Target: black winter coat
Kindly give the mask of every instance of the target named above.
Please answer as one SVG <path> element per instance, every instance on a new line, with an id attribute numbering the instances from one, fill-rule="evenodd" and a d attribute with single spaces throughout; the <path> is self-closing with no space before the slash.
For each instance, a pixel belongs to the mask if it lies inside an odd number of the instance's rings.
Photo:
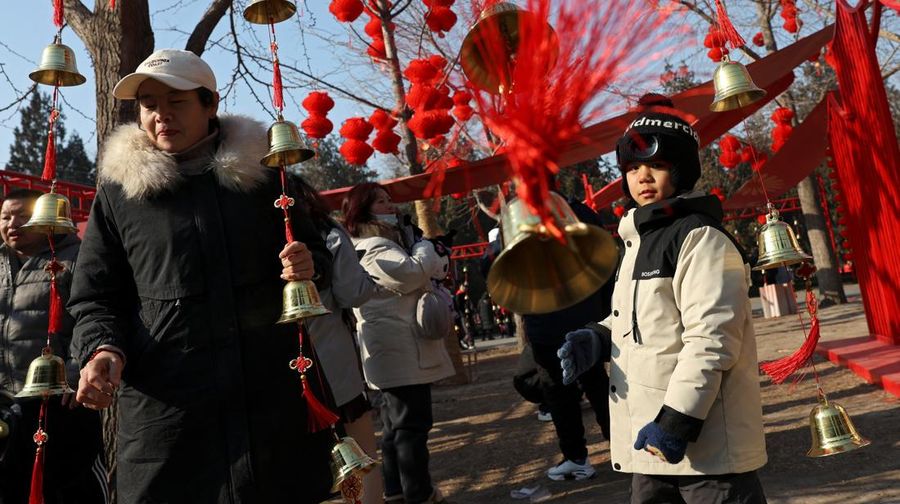
<path id="1" fill-rule="evenodd" d="M 72 349 L 83 365 L 101 344 L 122 348 L 127 358 L 119 395 L 117 486 L 121 503 L 242 503 L 321 502 L 332 482 L 329 467 L 330 433 L 308 434 L 300 377 L 287 366 L 298 353 L 297 326 L 274 324 L 281 312 L 280 252 L 284 245 L 283 218 L 273 202 L 280 193 L 276 171 L 258 165 L 267 150 L 265 128 L 254 120 L 222 117 L 220 133 L 206 158 L 207 170 L 186 177 L 184 163 L 155 149 L 135 124 L 121 127 L 108 139 L 100 172 L 100 185 L 86 231 L 74 279 L 69 307 L 76 319 Z M 294 237 L 312 249 L 320 288 L 328 284 L 332 258 L 307 216 L 294 205 Z M 317 382 L 314 367 L 310 380 Z"/>

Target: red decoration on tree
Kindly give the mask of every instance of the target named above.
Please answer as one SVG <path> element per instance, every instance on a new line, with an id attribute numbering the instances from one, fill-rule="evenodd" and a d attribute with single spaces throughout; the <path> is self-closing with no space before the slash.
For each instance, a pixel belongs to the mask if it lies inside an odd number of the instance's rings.
<path id="1" fill-rule="evenodd" d="M 433 65 L 428 58 L 411 60 L 403 74 L 409 81 L 415 84 L 433 84 L 440 77 L 440 70 Z"/>
<path id="2" fill-rule="evenodd" d="M 454 104 L 453 115 L 461 122 L 465 122 L 471 118 L 474 114 L 474 109 L 469 104 L 472 98 L 471 92 L 464 91 L 457 91 L 452 98 Z"/>
<path id="3" fill-rule="evenodd" d="M 419 109 L 414 112 L 413 117 L 407 122 L 408 126 L 416 138 L 425 140 L 430 139 L 436 136 L 446 134 L 453 127 L 454 121 L 447 109 L 427 110 Z"/>
<path id="4" fill-rule="evenodd" d="M 372 43 L 368 46 L 367 52 L 372 58 L 385 60 L 387 58 L 386 51 L 386 47 L 385 43 L 383 39 L 373 39 Z"/>
<path id="5" fill-rule="evenodd" d="M 758 47 L 763 47 L 765 44 L 764 37 L 762 33 L 763 32 L 757 32 L 754 36 L 752 40 L 753 44 Z"/>
<path id="6" fill-rule="evenodd" d="M 399 153 L 398 147 L 401 140 L 400 136 L 390 129 L 386 129 L 378 132 L 372 142 L 372 147 L 379 152 L 387 154 L 395 154 Z"/>
<path id="7" fill-rule="evenodd" d="M 752 145 L 748 144 L 741 149 L 741 162 L 747 163 L 751 163 L 755 159 L 756 155 L 755 149 Z"/>
<path id="8" fill-rule="evenodd" d="M 398 121 L 383 109 L 376 109 L 369 118 L 368 121 L 376 130 L 381 131 L 391 129 L 397 125 Z"/>
<path id="9" fill-rule="evenodd" d="M 325 138 L 333 129 L 333 123 L 326 116 L 329 111 L 334 107 L 334 102 L 326 92 L 314 91 L 309 94 L 302 102 L 302 106 L 309 113 L 309 117 L 301 123 L 301 127 L 310 138 Z"/>
<path id="10" fill-rule="evenodd" d="M 301 127 L 308 137 L 320 139 L 326 137 L 333 129 L 333 122 L 323 116 L 311 115 L 301 123 Z"/>
<path id="11" fill-rule="evenodd" d="M 756 159 L 752 162 L 751 167 L 755 172 L 759 172 L 768 160 L 768 155 L 762 151 L 761 153 L 757 153 Z"/>
<path id="12" fill-rule="evenodd" d="M 723 190 L 719 187 L 714 187 L 710 189 L 710 194 L 716 196 L 720 201 L 724 201 L 725 199 L 725 195 Z"/>
<path id="13" fill-rule="evenodd" d="M 779 107 L 772 113 L 771 118 L 776 125 L 772 132 L 772 151 L 777 152 L 785 144 L 793 130 L 791 123 L 795 113 L 791 109 L 784 107 Z"/>
<path id="14" fill-rule="evenodd" d="M 353 22 L 364 12 L 364 6 L 361 0 L 333 0 L 329 6 L 329 11 L 341 22 Z"/>
<path id="15" fill-rule="evenodd" d="M 625 214 L 626 213 L 626 209 L 622 206 L 616 206 L 613 208 L 613 212 L 616 217 L 621 219 Z"/>
<path id="16" fill-rule="evenodd" d="M 737 138 L 729 134 L 725 134 L 720 139 L 719 144 L 721 152 L 719 157 L 719 161 L 725 169 L 733 169 L 741 161 L 742 157 L 739 151 L 741 144 Z"/>
<path id="17" fill-rule="evenodd" d="M 334 107 L 335 103 L 326 92 L 318 91 L 311 92 L 303 101 L 302 106 L 310 113 L 324 115 Z"/>
<path id="18" fill-rule="evenodd" d="M 443 37 L 445 32 L 450 31 L 457 22 L 457 15 L 448 7 L 438 6 L 433 8 L 426 16 L 426 23 L 430 31 L 437 33 L 439 37 Z"/>
<path id="19" fill-rule="evenodd" d="M 346 120 L 341 127 L 339 131 L 342 137 L 352 139 L 364 141 L 367 140 L 374 128 L 366 119 L 359 117 L 354 117 Z"/>
<path id="20" fill-rule="evenodd" d="M 704 46 L 710 50 L 706 54 L 713 62 L 720 62 L 725 55 L 729 54 L 729 51 L 726 47 L 726 38 L 721 30 L 712 25 L 704 39 Z"/>
<path id="21" fill-rule="evenodd" d="M 348 163 L 354 165 L 364 165 L 374 152 L 373 148 L 363 141 L 352 139 L 348 139 L 340 146 L 339 151 Z"/>
<path id="22" fill-rule="evenodd" d="M 780 0 L 781 8 L 780 16 L 784 19 L 783 28 L 790 33 L 796 33 L 799 29 L 801 23 L 797 16 L 796 0 Z"/>

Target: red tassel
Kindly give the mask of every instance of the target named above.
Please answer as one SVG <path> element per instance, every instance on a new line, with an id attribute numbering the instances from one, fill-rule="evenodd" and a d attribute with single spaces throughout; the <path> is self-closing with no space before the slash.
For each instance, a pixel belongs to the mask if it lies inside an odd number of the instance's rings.
<path id="1" fill-rule="evenodd" d="M 56 178 L 56 159 L 55 138 L 52 126 L 48 134 L 48 138 L 45 155 L 45 162 L 41 179 L 46 182 L 50 182 Z"/>
<path id="2" fill-rule="evenodd" d="M 744 46 L 745 42 L 733 25 L 723 5 L 721 0 L 715 0 L 717 11 L 717 21 L 720 28 L 728 41 L 734 49 Z"/>
<path id="3" fill-rule="evenodd" d="M 50 301 L 49 314 L 48 333 L 53 334 L 58 334 L 62 327 L 63 315 L 64 311 L 62 299 L 58 290 L 56 278 L 51 278 L 50 285 Z"/>
<path id="4" fill-rule="evenodd" d="M 116 4 L 116 0 L 110 0 L 109 5 L 110 10 L 115 10 Z"/>
<path id="5" fill-rule="evenodd" d="M 29 499 L 28 504 L 44 504 L 43 487 L 43 479 L 44 457 L 43 445 L 47 442 L 48 437 L 43 428 L 45 421 L 48 399 L 44 398 L 40 408 L 38 429 L 33 436 L 33 440 L 37 445 L 33 467 Z"/>
<path id="6" fill-rule="evenodd" d="M 808 310 L 811 315 L 811 323 L 810 330 L 803 345 L 790 356 L 761 364 L 760 369 L 772 378 L 773 383 L 781 384 L 791 375 L 806 364 L 811 358 L 820 338 L 820 332 L 819 323 L 816 312 L 816 304 L 815 295 L 811 289 L 807 289 L 807 304 Z"/>
<path id="7" fill-rule="evenodd" d="M 306 401 L 308 409 L 308 424 L 309 432 L 318 432 L 330 427 L 336 423 L 339 417 L 332 412 L 320 402 L 313 392 L 307 381 L 306 375 L 302 375 L 301 379 L 303 387 L 303 396 Z"/>
<path id="8" fill-rule="evenodd" d="M 281 74 L 279 60 L 275 57 L 273 64 L 273 104 L 279 111 L 284 109 L 283 92 L 283 87 Z"/>
<path id="9" fill-rule="evenodd" d="M 63 0 L 53 0 L 53 21 L 54 25 L 58 28 L 62 28 L 64 21 L 64 7 Z"/>

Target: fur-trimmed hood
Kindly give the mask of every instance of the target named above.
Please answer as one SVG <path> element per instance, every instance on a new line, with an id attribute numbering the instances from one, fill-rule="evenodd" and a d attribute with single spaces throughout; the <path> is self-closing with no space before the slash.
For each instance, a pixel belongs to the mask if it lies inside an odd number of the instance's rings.
<path id="1" fill-rule="evenodd" d="M 357 224 L 357 235 L 356 240 L 360 240 L 372 237 L 379 237 L 387 239 L 401 245 L 403 244 L 399 230 L 393 225 L 375 220 L 370 222 Z"/>
<path id="2" fill-rule="evenodd" d="M 102 160 L 98 169 L 100 183 L 112 182 L 121 185 L 127 198 L 142 199 L 153 196 L 177 186 L 184 176 L 178 172 L 177 163 L 173 155 L 157 149 L 135 122 L 117 127 L 110 135 L 103 148 Z M 219 145 L 212 161 L 212 169 L 221 185 L 229 189 L 242 192 L 252 191 L 267 179 L 270 168 L 261 165 L 260 160 L 268 153 L 267 134 L 264 124 L 252 118 L 237 115 L 229 116 L 219 116 Z"/>

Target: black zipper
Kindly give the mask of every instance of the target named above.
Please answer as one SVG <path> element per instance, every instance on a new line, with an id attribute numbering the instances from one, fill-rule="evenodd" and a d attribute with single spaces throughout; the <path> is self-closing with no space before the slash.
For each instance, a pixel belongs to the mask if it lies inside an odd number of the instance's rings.
<path id="1" fill-rule="evenodd" d="M 642 340 L 638 324 L 637 311 L 638 292 L 639 286 L 639 280 L 635 280 L 634 283 L 635 284 L 633 296 L 632 315 L 632 327 L 631 331 L 632 337 L 634 342 L 638 344 L 642 344 Z"/>

